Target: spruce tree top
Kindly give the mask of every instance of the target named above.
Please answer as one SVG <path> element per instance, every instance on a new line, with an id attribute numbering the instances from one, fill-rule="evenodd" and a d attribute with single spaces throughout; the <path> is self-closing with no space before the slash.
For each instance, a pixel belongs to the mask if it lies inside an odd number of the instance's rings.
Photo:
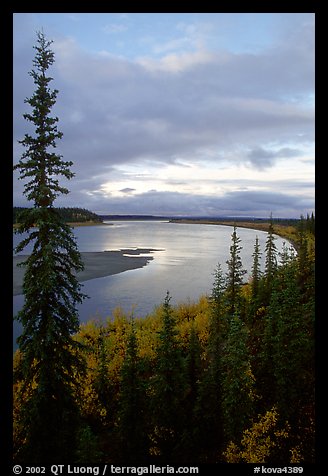
<path id="1" fill-rule="evenodd" d="M 73 162 L 64 162 L 61 155 L 55 153 L 56 140 L 62 138 L 63 134 L 57 128 L 58 118 L 50 115 L 51 110 L 56 102 L 58 90 L 51 90 L 49 84 L 53 79 L 45 73 L 54 62 L 54 54 L 50 47 L 52 41 L 47 41 L 43 32 L 38 32 L 37 37 L 36 55 L 33 61 L 34 69 L 29 73 L 37 87 L 33 95 L 23 101 L 33 108 L 32 113 L 27 113 L 22 116 L 35 126 L 35 136 L 25 134 L 24 139 L 19 141 L 26 149 L 19 162 L 14 168 L 20 171 L 20 179 L 29 179 L 25 186 L 24 193 L 27 199 L 34 202 L 34 207 L 52 207 L 55 199 L 58 195 L 68 193 L 67 189 L 59 185 L 57 176 L 61 175 L 70 180 L 74 175 L 69 169 Z"/>

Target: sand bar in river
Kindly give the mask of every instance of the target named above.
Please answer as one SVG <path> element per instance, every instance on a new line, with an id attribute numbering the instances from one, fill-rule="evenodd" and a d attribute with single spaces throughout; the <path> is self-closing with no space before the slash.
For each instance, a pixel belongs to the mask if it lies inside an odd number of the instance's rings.
<path id="1" fill-rule="evenodd" d="M 91 279 L 103 277 L 121 273 L 125 271 L 141 268 L 147 265 L 154 257 L 150 254 L 154 251 L 162 251 L 160 250 L 139 248 L 137 249 L 125 249 L 112 251 L 94 252 L 82 252 L 81 256 L 85 267 L 84 270 L 78 273 L 77 277 L 80 282 L 86 281 Z M 25 255 L 13 256 L 13 295 L 22 294 L 22 285 L 25 268 L 23 267 L 18 267 L 17 264 L 25 260 L 28 257 Z"/>

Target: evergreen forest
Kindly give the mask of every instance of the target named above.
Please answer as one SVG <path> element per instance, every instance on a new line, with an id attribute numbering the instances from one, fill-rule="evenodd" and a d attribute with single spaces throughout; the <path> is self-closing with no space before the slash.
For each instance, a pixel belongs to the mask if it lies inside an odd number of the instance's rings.
<path id="1" fill-rule="evenodd" d="M 101 217 L 94 213 L 90 211 L 83 208 L 73 207 L 60 207 L 56 208 L 62 220 L 66 223 L 83 223 L 92 222 L 97 223 L 97 222 L 101 223 L 103 221 Z M 17 225 L 20 221 L 20 217 L 22 213 L 28 209 L 25 207 L 13 207 L 13 223 Z"/>
<path id="2" fill-rule="evenodd" d="M 119 308 L 105 321 L 96 319 L 81 325 L 73 340 L 78 344 L 75 351 L 86 365 L 72 389 L 76 406 L 73 413 L 75 424 L 74 438 L 69 440 L 70 462 L 83 463 L 147 464 L 232 463 L 291 463 L 314 462 L 315 411 L 314 392 L 314 235 L 306 225 L 306 220 L 301 219 L 298 231 L 297 252 L 287 244 L 279 257 L 276 249 L 272 226 L 268 236 L 265 250 L 260 250 L 257 238 L 254 244 L 253 263 L 249 282 L 243 280 L 244 271 L 240 257 L 241 243 L 234 226 L 226 272 L 222 272 L 220 262 L 213 272 L 213 288 L 210 296 L 203 296 L 197 301 L 172 306 L 169 291 L 151 315 L 139 317 L 124 314 Z M 16 377 L 15 388 L 15 458 L 18 462 L 24 453 L 24 419 L 21 414 L 26 396 L 25 380 L 20 378 L 21 354 L 18 350 L 14 359 Z M 260 270 L 260 257 L 263 252 L 265 256 L 265 270 Z M 33 449 L 29 448 L 28 460 L 33 460 Z"/>

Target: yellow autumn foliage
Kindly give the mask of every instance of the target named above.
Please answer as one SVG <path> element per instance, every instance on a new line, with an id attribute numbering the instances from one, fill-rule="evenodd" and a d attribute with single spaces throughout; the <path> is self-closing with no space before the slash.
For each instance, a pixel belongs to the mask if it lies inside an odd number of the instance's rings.
<path id="1" fill-rule="evenodd" d="M 289 437 L 289 433 L 290 429 L 288 424 L 282 429 L 277 429 L 276 427 L 278 419 L 278 413 L 274 406 L 263 415 L 259 415 L 259 419 L 248 429 L 244 431 L 239 448 L 233 441 L 229 443 L 226 449 L 223 453 L 224 460 L 229 463 L 266 463 L 273 449 Z"/>
<path id="2" fill-rule="evenodd" d="M 80 325 L 80 332 L 74 338 L 84 346 L 83 352 L 87 366 L 87 372 L 80 387 L 79 403 L 83 414 L 91 416 L 101 421 L 106 417 L 106 410 L 100 402 L 95 389 L 95 380 L 100 367 L 101 351 L 105 355 L 106 363 L 106 372 L 108 380 L 115 386 L 120 385 L 121 370 L 127 348 L 131 319 L 133 317 L 135 331 L 138 347 L 138 353 L 139 357 L 148 359 L 151 363 L 156 357 L 156 351 L 158 344 L 158 333 L 162 324 L 162 306 L 157 306 L 149 316 L 138 317 L 133 310 L 129 316 L 120 307 L 116 308 L 106 321 L 96 318 Z M 196 330 L 205 356 L 209 331 L 208 327 L 210 310 L 209 302 L 207 296 L 202 296 L 198 301 L 178 304 L 173 309 L 177 325 L 178 339 L 183 347 L 187 349 L 192 326 Z"/>

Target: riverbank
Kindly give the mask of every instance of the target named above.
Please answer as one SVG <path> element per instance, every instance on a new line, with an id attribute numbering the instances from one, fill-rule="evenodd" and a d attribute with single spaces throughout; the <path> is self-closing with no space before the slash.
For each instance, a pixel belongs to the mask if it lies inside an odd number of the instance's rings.
<path id="1" fill-rule="evenodd" d="M 85 221 L 81 222 L 67 222 L 66 224 L 72 227 L 72 228 L 76 227 L 89 226 L 95 226 L 104 225 L 108 226 L 112 225 L 111 223 L 107 223 L 96 221 Z M 14 222 L 13 227 L 14 230 L 19 228 L 19 224 Z"/>
<path id="2" fill-rule="evenodd" d="M 269 230 L 270 222 L 242 221 L 212 220 L 200 219 L 173 219 L 169 221 L 173 223 L 196 224 L 218 225 L 231 226 L 236 225 L 237 228 L 245 228 L 268 232 Z M 279 224 L 274 223 L 273 226 L 274 233 L 282 238 L 287 240 L 297 249 L 298 234 L 296 226 Z"/>
<path id="3" fill-rule="evenodd" d="M 141 248 L 139 249 L 124 249 L 115 251 L 93 252 L 82 252 L 81 256 L 85 267 L 83 271 L 76 274 L 79 282 L 121 273 L 130 270 L 141 268 L 147 265 L 153 259 L 152 252 L 161 250 Z M 24 273 L 25 271 L 24 267 L 18 267 L 17 264 L 26 260 L 26 255 L 13 256 L 13 295 L 18 295 L 23 293 L 22 286 Z"/>
<path id="4" fill-rule="evenodd" d="M 94 221 L 89 221 L 85 222 L 67 222 L 68 225 L 74 228 L 75 227 L 89 226 L 112 225 L 111 223 L 98 222 Z"/>

